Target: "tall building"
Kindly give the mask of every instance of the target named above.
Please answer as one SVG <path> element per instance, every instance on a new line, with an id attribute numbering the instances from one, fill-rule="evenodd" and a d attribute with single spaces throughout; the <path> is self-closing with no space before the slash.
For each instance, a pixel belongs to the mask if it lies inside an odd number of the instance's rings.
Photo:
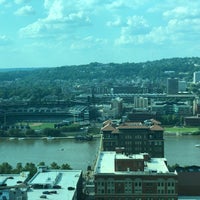
<path id="1" fill-rule="evenodd" d="M 135 96 L 134 99 L 134 107 L 137 108 L 147 109 L 148 107 L 148 98 L 141 97 Z"/>
<path id="2" fill-rule="evenodd" d="M 95 187 L 95 200 L 112 200 L 133 200 L 131 199 L 140 200 L 162 200 L 178 200 L 177 183 L 177 174 L 174 172 L 169 172 L 169 171 L 166 165 L 166 159 L 162 158 L 151 158 L 147 153 L 127 156 L 124 154 L 112 151 L 110 152 L 101 152 L 98 158 L 94 173 Z"/>
<path id="3" fill-rule="evenodd" d="M 182 80 L 183 81 L 178 81 L 178 91 L 181 92 L 185 92 L 187 87 L 187 85 L 186 81 Z"/>
<path id="4" fill-rule="evenodd" d="M 146 120 L 145 123 L 137 122 L 126 122 L 119 125 L 114 124 L 110 121 L 105 122 L 101 130 L 102 130 L 103 136 L 103 147 L 104 151 L 115 151 L 116 148 L 124 148 L 124 152 L 127 154 L 134 154 L 146 152 L 150 154 L 153 157 L 164 157 L 164 148 L 163 129 L 160 125 L 159 127 L 159 122 L 158 122 L 154 120 Z"/>
<path id="5" fill-rule="evenodd" d="M 167 94 L 178 94 L 179 90 L 178 86 L 179 86 L 178 82 L 178 78 L 168 78 L 167 81 Z"/>
<path id="6" fill-rule="evenodd" d="M 120 117 L 122 115 L 123 107 L 123 99 L 119 97 L 118 97 L 114 99 L 112 99 L 111 104 L 111 110 L 113 110 L 114 114 L 113 118 L 114 117 Z"/>
<path id="7" fill-rule="evenodd" d="M 195 84 L 199 82 L 200 82 L 200 71 L 197 71 L 193 73 L 193 83 L 195 83 Z"/>

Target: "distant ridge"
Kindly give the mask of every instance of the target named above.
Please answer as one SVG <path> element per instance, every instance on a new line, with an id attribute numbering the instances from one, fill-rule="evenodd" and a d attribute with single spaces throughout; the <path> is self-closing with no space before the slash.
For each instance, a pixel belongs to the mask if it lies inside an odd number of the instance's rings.
<path id="1" fill-rule="evenodd" d="M 28 68 L 0 68 L 0 72 L 5 72 L 18 71 L 29 71 L 34 70 L 39 68 L 30 68 L 26 67 Z M 41 68 L 40 67 L 40 69 L 41 69 Z"/>
<path id="2" fill-rule="evenodd" d="M 200 57 L 187 57 L 185 58 L 172 58 L 136 63 L 108 63 L 106 64 L 95 62 L 89 64 L 79 65 L 74 65 L 55 67 L 48 67 L 38 68 L 40 67 L 32 68 L 6 68 L 0 69 L 0 81 L 4 81 L 23 80 L 28 82 L 39 81 L 39 80 L 44 81 L 67 80 L 73 82 L 79 80 L 93 80 L 95 79 L 100 81 L 107 80 L 114 80 L 120 79 L 122 80 L 128 78 L 131 80 L 137 79 L 137 78 L 150 80 L 154 82 L 163 79 L 166 75 L 165 71 L 174 71 L 174 75 L 178 78 L 182 79 L 184 76 L 184 80 L 191 81 L 194 71 L 200 71 Z"/>

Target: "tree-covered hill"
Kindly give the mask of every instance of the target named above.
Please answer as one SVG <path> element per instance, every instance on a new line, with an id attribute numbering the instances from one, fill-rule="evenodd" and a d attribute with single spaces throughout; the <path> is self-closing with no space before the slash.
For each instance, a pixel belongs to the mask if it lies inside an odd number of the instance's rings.
<path id="1" fill-rule="evenodd" d="M 112 63 L 105 64 L 99 63 L 92 63 L 85 65 L 64 66 L 51 68 L 28 68 L 0 70 L 0 99 L 9 99 L 13 102 L 18 100 L 27 99 L 31 102 L 39 102 L 51 98 L 59 100 L 65 99 L 69 99 L 77 94 L 90 93 L 91 95 L 92 88 L 103 88 L 104 92 L 107 91 L 116 86 L 133 86 L 140 87 L 144 86 L 148 88 L 148 92 L 157 92 L 161 93 L 166 91 L 166 78 L 172 75 L 192 83 L 193 73 L 195 71 L 200 71 L 200 58 L 196 57 L 191 58 L 175 58 L 152 61 L 137 63 L 120 63 L 122 64 Z M 198 86 L 191 85 L 195 87 L 191 90 L 199 92 Z M 168 73 L 173 71 L 173 74 Z"/>
<path id="2" fill-rule="evenodd" d="M 100 81 L 103 80 L 112 78 L 115 79 L 120 78 L 139 77 L 144 79 L 147 78 L 153 81 L 154 80 L 160 79 L 164 76 L 166 71 L 174 71 L 176 77 L 180 77 L 184 76 L 188 80 L 192 78 L 193 71 L 200 71 L 200 57 L 192 57 L 190 58 L 175 58 L 152 61 L 137 63 L 124 63 L 120 64 L 114 63 L 105 64 L 97 63 L 91 63 L 87 65 L 70 66 L 66 66 L 50 68 L 38 68 L 19 70 L 21 69 L 15 69 L 8 71 L 0 71 L 0 81 L 8 81 L 21 80 L 29 82 L 43 80 L 49 81 L 60 80 L 73 80 L 71 81 L 80 80 L 89 80 L 96 79 Z"/>

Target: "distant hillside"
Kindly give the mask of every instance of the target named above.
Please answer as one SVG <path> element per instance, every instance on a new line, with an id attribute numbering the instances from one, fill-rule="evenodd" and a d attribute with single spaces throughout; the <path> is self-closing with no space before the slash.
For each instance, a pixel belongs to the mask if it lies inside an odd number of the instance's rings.
<path id="1" fill-rule="evenodd" d="M 165 71 L 174 71 L 176 77 L 183 77 L 190 80 L 194 71 L 200 71 L 200 57 L 191 57 L 189 58 L 175 58 L 152 61 L 137 63 L 124 63 L 120 64 L 114 63 L 103 64 L 99 63 L 92 63 L 85 65 L 64 66 L 51 68 L 35 68 L 5 69 L 0 69 L 0 81 L 12 81 L 18 79 L 26 81 L 30 81 L 45 80 L 51 81 L 56 80 L 85 80 L 96 79 L 100 81 L 102 80 L 114 78 L 115 79 L 120 78 L 139 77 L 145 79 L 147 78 L 153 81 L 153 80 L 162 79 L 162 77 L 166 76 Z"/>

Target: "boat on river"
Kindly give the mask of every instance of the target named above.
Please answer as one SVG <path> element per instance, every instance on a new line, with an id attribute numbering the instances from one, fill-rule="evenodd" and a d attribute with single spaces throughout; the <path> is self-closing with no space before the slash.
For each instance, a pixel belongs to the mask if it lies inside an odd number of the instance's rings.
<path id="1" fill-rule="evenodd" d="M 196 144 L 195 147 L 200 148 L 200 144 Z"/>

